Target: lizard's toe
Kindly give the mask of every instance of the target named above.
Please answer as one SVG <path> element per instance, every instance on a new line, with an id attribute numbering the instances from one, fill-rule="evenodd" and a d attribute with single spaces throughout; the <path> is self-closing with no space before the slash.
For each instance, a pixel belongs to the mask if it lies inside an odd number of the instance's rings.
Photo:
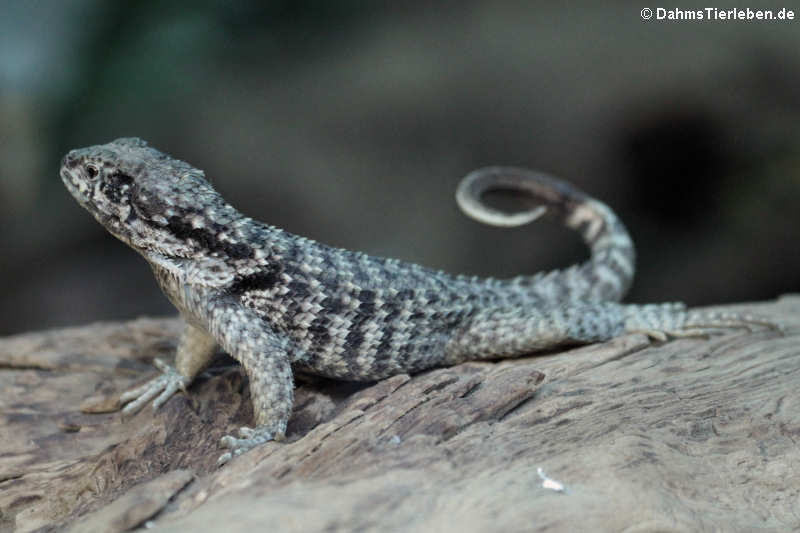
<path id="1" fill-rule="evenodd" d="M 185 390 L 189 380 L 172 367 L 157 359 L 153 363 L 164 373 L 141 386 L 125 392 L 120 397 L 121 404 L 128 403 L 122 410 L 123 415 L 129 415 L 137 412 L 147 403 L 154 399 L 152 408 L 157 409 L 170 398 L 173 394 L 179 390 Z"/>
<path id="2" fill-rule="evenodd" d="M 690 337 L 707 337 L 715 333 L 720 333 L 730 329 L 744 329 L 752 332 L 761 328 L 766 328 L 777 331 L 782 334 L 782 326 L 768 318 L 747 314 L 701 310 L 687 311 L 673 304 L 652 304 L 641 306 L 631 306 L 632 313 L 626 317 L 624 328 L 626 332 L 635 332 L 644 333 L 653 340 L 664 341 L 669 338 Z"/>
<path id="3" fill-rule="evenodd" d="M 276 439 L 277 437 L 275 429 L 268 426 L 261 426 L 254 428 L 244 427 L 238 428 L 239 438 L 229 435 L 222 437 L 220 441 L 220 447 L 227 448 L 231 451 L 225 453 L 220 456 L 217 462 L 219 467 L 224 464 L 234 457 L 238 456 L 252 449 L 257 446 Z"/>

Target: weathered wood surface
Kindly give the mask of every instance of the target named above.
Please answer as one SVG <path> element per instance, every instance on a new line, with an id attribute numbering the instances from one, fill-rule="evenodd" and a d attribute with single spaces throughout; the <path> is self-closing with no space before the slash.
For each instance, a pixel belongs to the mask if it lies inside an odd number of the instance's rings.
<path id="1" fill-rule="evenodd" d="M 155 414 L 149 407 L 125 422 L 115 410 L 117 394 L 155 374 L 149 362 L 155 356 L 169 359 L 178 331 L 178 321 L 149 319 L 0 338 L 0 531 L 126 531 L 153 520 L 161 531 L 334 531 L 338 530 L 479 531 L 784 531 L 800 528 L 800 296 L 787 296 L 774 303 L 738 307 L 776 318 L 787 326 L 784 337 L 770 331 L 732 331 L 707 339 L 681 339 L 653 345 L 640 334 L 548 355 L 494 363 L 475 363 L 362 385 L 321 381 L 300 385 L 287 442 L 266 444 L 217 470 L 218 439 L 238 426 L 252 424 L 247 382 L 239 368 L 224 358 L 185 394 L 178 394 Z M 539 468 L 568 487 L 564 494 L 543 488 Z"/>

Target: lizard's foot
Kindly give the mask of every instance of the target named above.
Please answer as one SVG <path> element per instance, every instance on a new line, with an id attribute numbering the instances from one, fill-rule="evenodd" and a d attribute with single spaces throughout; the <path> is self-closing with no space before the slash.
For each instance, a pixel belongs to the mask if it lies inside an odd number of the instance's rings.
<path id="1" fill-rule="evenodd" d="M 689 337 L 708 336 L 712 333 L 727 329 L 744 329 L 752 332 L 763 328 L 775 331 L 782 335 L 784 333 L 782 325 L 765 317 L 761 317 L 749 314 L 726 312 L 702 311 L 692 311 L 687 314 L 685 325 L 673 331 L 666 332 L 673 337 Z"/>
<path id="2" fill-rule="evenodd" d="M 128 415 L 136 412 L 147 403 L 154 398 L 153 409 L 157 409 L 169 399 L 173 394 L 179 390 L 185 391 L 190 379 L 180 374 L 177 370 L 158 359 L 154 359 L 154 364 L 163 374 L 141 386 L 123 393 L 120 397 L 121 404 L 129 403 L 122 411 L 123 415 Z"/>
<path id="3" fill-rule="evenodd" d="M 228 462 L 229 460 L 246 452 L 257 446 L 273 440 L 281 440 L 283 437 L 283 431 L 277 430 L 275 425 L 267 425 L 254 428 L 242 427 L 238 429 L 239 438 L 229 435 L 223 436 L 220 442 L 220 446 L 231 450 L 221 455 L 216 464 L 220 466 Z"/>
<path id="4" fill-rule="evenodd" d="M 781 325 L 767 318 L 746 314 L 726 312 L 704 311 L 686 311 L 679 303 L 642 306 L 641 311 L 628 318 L 625 327 L 626 331 L 643 333 L 652 339 L 658 341 L 665 341 L 669 338 L 690 337 L 706 337 L 715 332 L 726 329 L 746 329 L 750 331 L 760 328 L 774 329 L 783 335 L 783 329 Z"/>

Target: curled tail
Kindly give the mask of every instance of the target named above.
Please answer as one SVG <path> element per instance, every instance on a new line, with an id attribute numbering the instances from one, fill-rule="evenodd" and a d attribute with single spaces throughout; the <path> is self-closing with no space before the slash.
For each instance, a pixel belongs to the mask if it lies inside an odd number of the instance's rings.
<path id="1" fill-rule="evenodd" d="M 456 192 L 456 199 L 463 212 L 472 218 L 489 225 L 511 227 L 527 224 L 546 214 L 556 216 L 568 227 L 579 231 L 591 251 L 591 258 L 587 262 L 562 270 L 515 278 L 511 281 L 516 287 L 537 297 L 556 302 L 584 300 L 597 301 L 620 301 L 630 287 L 634 273 L 635 251 L 627 230 L 611 209 L 568 183 L 538 172 L 514 167 L 487 167 L 470 172 L 461 182 Z M 508 213 L 495 209 L 482 202 L 481 197 L 484 193 L 496 190 L 505 190 L 526 193 L 543 203 L 526 211 Z"/>

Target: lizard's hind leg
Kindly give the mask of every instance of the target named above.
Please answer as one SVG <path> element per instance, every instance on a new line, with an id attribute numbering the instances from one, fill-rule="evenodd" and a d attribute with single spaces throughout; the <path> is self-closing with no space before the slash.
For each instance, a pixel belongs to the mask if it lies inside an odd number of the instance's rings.
<path id="1" fill-rule="evenodd" d="M 672 337 L 701 336 L 720 329 L 765 327 L 780 330 L 778 325 L 766 319 L 745 314 L 704 311 L 687 311 L 682 303 L 640 305 L 628 305 L 611 302 L 572 302 L 561 305 L 537 309 L 515 308 L 494 308 L 479 312 L 460 330 L 455 332 L 445 349 L 445 364 L 454 364 L 473 359 L 492 359 L 519 356 L 564 345 L 605 341 L 625 333 L 643 333 L 655 340 L 664 341 Z"/>

